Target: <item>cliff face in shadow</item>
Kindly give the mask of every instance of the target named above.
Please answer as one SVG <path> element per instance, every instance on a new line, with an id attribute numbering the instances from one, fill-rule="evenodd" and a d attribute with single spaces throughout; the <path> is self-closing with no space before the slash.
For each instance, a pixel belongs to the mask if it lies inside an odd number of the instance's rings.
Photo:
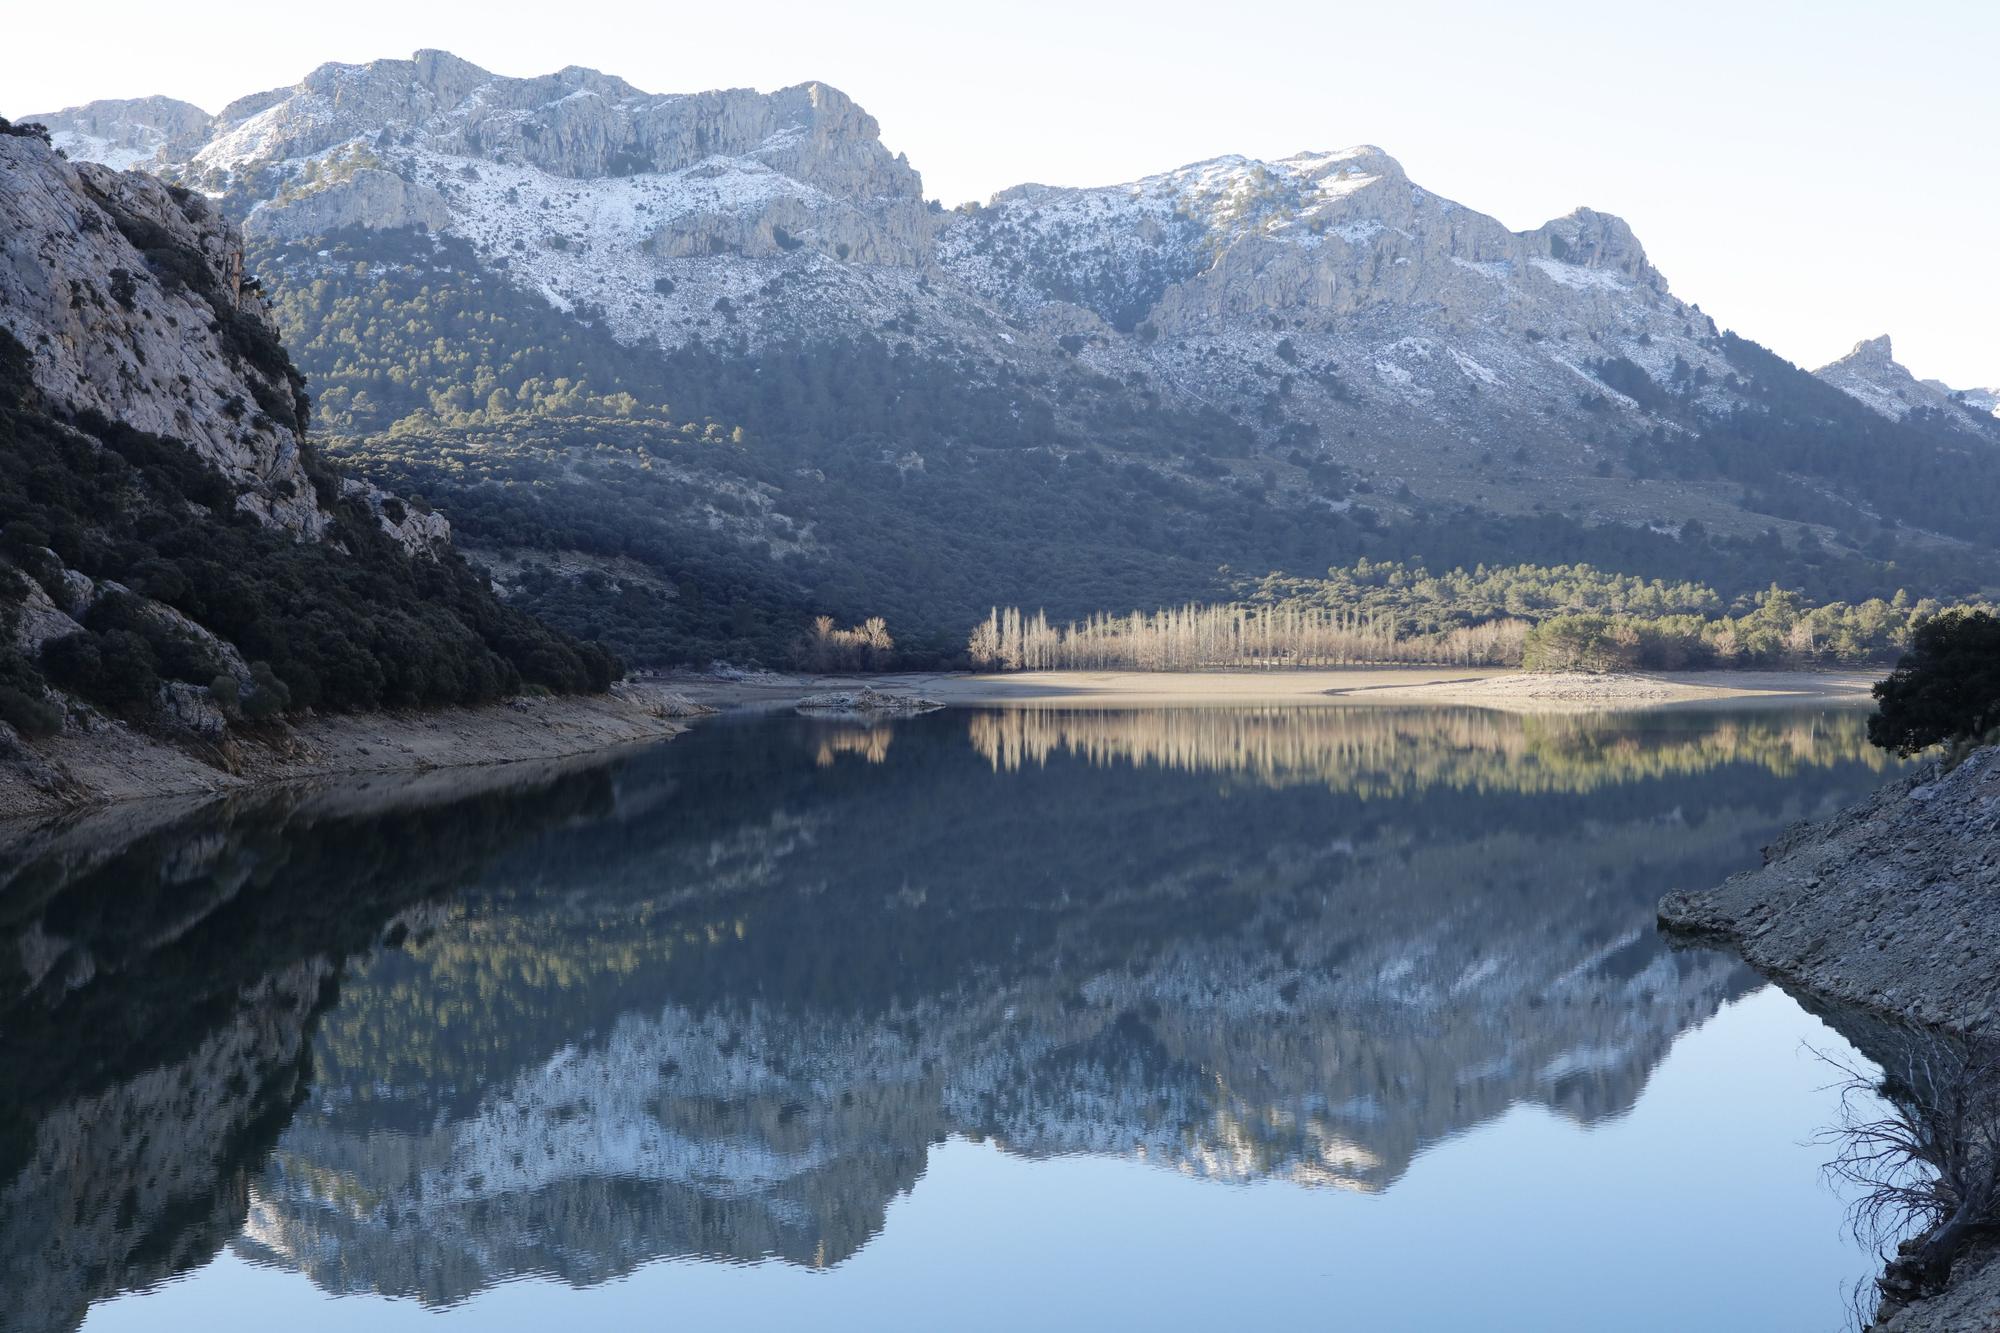
<path id="1" fill-rule="evenodd" d="M 224 938 L 245 975 L 213 979 L 230 998 L 198 1040 L 112 1079 L 58 1078 L 26 1120 L 36 1145 L 62 1140 L 62 1117 L 107 1092 L 186 1117 L 145 1081 L 163 1068 L 199 1086 L 232 1088 L 220 1054 L 246 1025 L 271 1028 L 248 1092 L 209 1103 L 249 1125 L 268 1106 L 280 1121 L 226 1161 L 163 1138 L 146 1148 L 207 1189 L 209 1224 L 175 1232 L 187 1263 L 241 1224 L 240 1253 L 304 1271 L 320 1286 L 452 1302 L 523 1272 L 587 1285 L 665 1255 L 836 1264 L 864 1246 L 945 1136 L 985 1137 L 1018 1154 L 1129 1154 L 1192 1175 L 1374 1191 L 1391 1188 L 1425 1147 L 1526 1101 L 1587 1125 L 1624 1112 L 1677 1037 L 1755 981 L 1724 955 L 1668 950 L 1651 926 L 1660 893 L 1719 879 L 1788 822 L 1832 808 L 1880 779 L 1848 744 L 1858 719 L 1812 714 L 1565 726 L 1559 742 L 1524 735 L 1524 722 L 1375 709 L 1316 713 L 1281 769 L 1243 755 L 1239 720 L 1176 715 L 1150 740 L 1134 716 L 1040 715 L 1032 758 L 1000 763 L 993 715 L 950 713 L 878 727 L 788 719 L 703 724 L 668 748 L 524 798 L 488 798 L 347 822 L 316 844 L 296 820 L 262 836 L 260 865 L 287 856 L 318 902 L 403 885 L 331 946 L 302 947 L 326 923 L 275 921 Z M 154 1163 L 91 1147 L 105 1178 L 81 1189 L 111 1222 L 73 1234 L 55 1269 L 84 1296 L 144 1280 L 120 1254 L 119 1200 Z M 76 938 L 59 886 L 14 940 Z M 222 899 L 222 876 L 183 874 L 188 901 Z M 284 968 L 310 960 L 341 977 L 337 997 L 309 975 Z M 408 861 L 377 867 L 355 848 L 392 847 Z M 249 820 L 203 836 L 240 847 Z"/>

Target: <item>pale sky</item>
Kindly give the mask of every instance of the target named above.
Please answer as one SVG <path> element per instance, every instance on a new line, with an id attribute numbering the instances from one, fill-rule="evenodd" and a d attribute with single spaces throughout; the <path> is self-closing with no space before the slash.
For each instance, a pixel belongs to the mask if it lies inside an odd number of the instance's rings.
<path id="1" fill-rule="evenodd" d="M 857 99 L 948 205 L 1028 180 L 1071 185 L 1107 184 L 1228 152 L 1267 157 L 1374 142 L 1399 158 L 1415 182 L 1524 230 L 1583 203 L 1627 218 L 1675 291 L 1730 327 L 1811 368 L 1884 331 L 1907 366 L 1961 388 L 2000 381 L 2000 0 L 1694 0 L 1611 3 L 1215 0 L 1156 3 L 734 0 L 644 4 L 621 1 L 242 3 L 34 3 L 9 14 L 0 55 L 0 115 L 49 110 L 97 98 L 167 93 L 214 111 L 240 95 L 292 83 L 322 61 L 361 62 L 439 46 L 502 74 L 527 75 L 586 64 L 656 93 L 828 81 Z"/>

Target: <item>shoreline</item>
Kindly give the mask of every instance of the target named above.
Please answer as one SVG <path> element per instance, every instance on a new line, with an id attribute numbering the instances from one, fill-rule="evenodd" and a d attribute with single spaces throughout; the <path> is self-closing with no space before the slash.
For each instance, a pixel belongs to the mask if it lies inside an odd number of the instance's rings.
<path id="1" fill-rule="evenodd" d="M 1765 850 L 1763 864 L 1709 889 L 1671 893 L 1661 900 L 1657 919 L 1669 937 L 1691 945 L 1728 948 L 1769 979 L 1818 1005 L 1842 1009 L 1889 1032 L 1934 1033 L 1982 1046 L 2000 1038 L 2000 770 L 2000 746 L 1976 750 L 1947 773 L 1935 762 L 1884 786 L 1867 799 L 1818 822 L 1796 825 Z M 1869 1328 L 1880 1333 L 1942 1333 L 1991 1326 L 2000 1309 L 2000 1258 L 1990 1245 L 1961 1250 L 1942 1289 L 1924 1298 L 1886 1300 Z"/>
<path id="2" fill-rule="evenodd" d="M 1774 705 L 1872 706 L 1872 675 L 1860 672 L 1736 671 L 1672 673 L 1542 674 L 1495 668 L 1403 667 L 1352 667 L 1188 672 L 1062 671 L 1004 673 L 756 674 L 734 680 L 695 674 L 671 674 L 657 679 L 677 694 L 716 708 L 783 707 L 805 694 L 868 686 L 886 693 L 913 693 L 954 707 L 1123 708 L 1239 706 L 1367 706 L 1425 704 L 1469 706 L 1519 711 L 1585 711 L 1686 706 L 1760 707 Z"/>
<path id="3" fill-rule="evenodd" d="M 1673 892 L 1661 900 L 1658 919 L 1671 933 L 1695 943 L 1725 942 L 1764 974 L 1821 998 L 1905 1023 L 1984 1041 L 2000 1036 L 2000 913 L 1992 910 L 2000 889 L 2000 818 L 2000 746 L 1975 751 L 1947 774 L 1931 763 L 1826 819 L 1794 826 L 1766 850 L 1763 865 L 1736 874 L 1712 889 Z"/>
<path id="4" fill-rule="evenodd" d="M 202 801 L 267 787 L 333 777 L 417 774 L 562 759 L 670 739 L 684 731 L 692 715 L 684 701 L 648 684 L 621 684 L 605 695 L 521 699 L 466 708 L 307 717 L 264 735 L 234 737 L 209 760 L 187 747 L 115 723 L 90 733 L 69 733 L 29 747 L 26 757 L 0 766 L 0 839 L 42 821 L 137 801 L 184 798 Z"/>
<path id="5" fill-rule="evenodd" d="M 790 708 L 809 695 L 870 689 L 891 695 L 916 695 L 950 707 L 1058 709 L 1445 706 L 1546 713 L 1801 705 L 1868 706 L 1870 677 L 1854 672 L 1748 671 L 1547 675 L 1491 668 L 1350 667 L 1192 672 L 850 673 L 846 674 L 748 673 L 734 677 L 679 672 L 620 683 L 607 695 L 530 699 L 437 711 L 307 717 L 265 734 L 232 737 L 226 751 L 163 739 L 117 723 L 27 746 L 27 754 L 0 767 L 0 829 L 126 802 L 179 797 L 208 799 L 274 784 L 340 776 L 411 773 L 564 758 L 672 738 L 701 710 L 759 711 Z"/>

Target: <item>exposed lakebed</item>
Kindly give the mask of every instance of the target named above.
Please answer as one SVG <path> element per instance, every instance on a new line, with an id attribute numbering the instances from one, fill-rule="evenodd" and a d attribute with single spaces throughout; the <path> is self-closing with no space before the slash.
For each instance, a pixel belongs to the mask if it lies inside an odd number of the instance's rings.
<path id="1" fill-rule="evenodd" d="M 1834 1118 L 1833 1078 L 1806 1045 L 1842 1052 L 1842 1039 L 1725 953 L 1671 948 L 1652 924 L 1663 893 L 1720 882 L 1794 820 L 1830 814 L 1889 775 L 1851 709 L 1536 716 L 1384 707 L 957 711 L 905 719 L 721 718 L 617 761 L 423 787 L 296 792 L 150 821 L 136 813 L 48 832 L 0 856 L 0 1269 L 6 1328 L 218 1328 L 282 1320 L 290 1328 L 812 1323 L 875 1328 L 1282 1322 L 1396 1328 L 1835 1328 L 1877 1260 L 1848 1239 L 1810 1137 Z"/>

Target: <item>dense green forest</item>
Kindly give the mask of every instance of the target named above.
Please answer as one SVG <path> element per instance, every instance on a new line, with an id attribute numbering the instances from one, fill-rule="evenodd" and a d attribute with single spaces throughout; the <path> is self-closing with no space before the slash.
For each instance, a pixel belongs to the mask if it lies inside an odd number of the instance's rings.
<path id="1" fill-rule="evenodd" d="M 1972 460 L 1933 432 L 1888 422 L 1748 342 L 1726 342 L 1757 407 L 1698 420 L 1692 383 L 1650 387 L 1662 410 L 1702 429 L 1633 440 L 1625 460 L 1634 472 L 1738 481 L 1750 509 L 1827 523 L 1847 537 L 1839 548 L 1810 535 L 1717 535 L 1690 521 L 1676 533 L 1549 514 L 1505 516 L 1374 494 L 1368 480 L 1215 411 L 1176 410 L 1143 389 L 1079 367 L 1033 376 L 971 354 L 917 354 L 903 321 L 847 341 L 762 347 L 694 343 L 670 352 L 618 343 L 588 307 L 566 314 L 483 266 L 463 241 L 407 231 L 351 233 L 255 250 L 288 343 L 312 379 L 331 452 L 364 477 L 441 509 L 476 562 L 488 560 L 511 601 L 572 635 L 599 637 L 635 663 L 789 659 L 815 615 L 888 619 L 904 666 L 958 661 L 966 625 L 994 604 L 1036 607 L 1061 620 L 1112 609 L 1232 600 L 1241 581 L 1275 571 L 1311 578 L 1365 560 L 1453 568 L 1572 565 L 1706 587 L 1729 602 L 1778 584 L 1814 604 L 1893 597 L 1904 588 L 1959 598 L 2000 586 L 2000 563 L 1990 546 L 1955 549 L 1899 530 L 1900 520 L 1990 543 L 2000 492 L 2000 455 Z"/>

